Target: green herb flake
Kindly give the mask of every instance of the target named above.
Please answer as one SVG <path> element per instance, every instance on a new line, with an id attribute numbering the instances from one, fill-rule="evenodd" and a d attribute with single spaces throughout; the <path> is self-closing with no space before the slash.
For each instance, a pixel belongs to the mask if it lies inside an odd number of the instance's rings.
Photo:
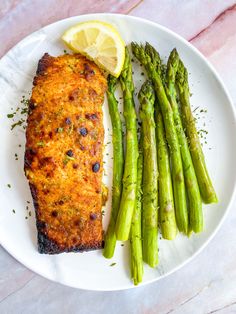
<path id="1" fill-rule="evenodd" d="M 63 161 L 64 166 L 65 165 L 70 161 L 72 161 L 76 159 L 73 157 L 71 157 L 67 155 L 66 156 Z"/>
<path id="2" fill-rule="evenodd" d="M 15 215 L 16 212 L 15 209 L 12 209 L 12 211 Z"/>
<path id="3" fill-rule="evenodd" d="M 23 104 L 27 105 L 28 106 L 29 105 L 29 101 L 31 100 L 27 99 L 26 98 L 23 94 L 21 101 L 19 101 Z M 17 109 L 18 112 L 19 108 L 19 106 Z"/>
<path id="4" fill-rule="evenodd" d="M 14 114 L 7 114 L 7 118 L 13 118 L 14 116 Z"/>
<path id="5" fill-rule="evenodd" d="M 23 108 L 21 111 L 21 114 L 27 114 L 28 112 L 28 107 L 25 107 L 27 108 Z"/>
<path id="6" fill-rule="evenodd" d="M 6 187 L 11 188 L 11 185 L 9 184 L 6 185 L 8 186 Z"/>
<path id="7" fill-rule="evenodd" d="M 38 142 L 37 141 L 37 146 L 40 147 L 44 147 L 45 145 L 46 144 L 42 141 Z"/>
<path id="8" fill-rule="evenodd" d="M 13 130 L 16 126 L 20 126 L 26 121 L 22 119 L 17 122 L 11 125 L 11 130 Z"/>
<path id="9" fill-rule="evenodd" d="M 110 266 L 112 267 L 116 265 L 115 261 L 114 263 L 111 263 Z"/>
<path id="10" fill-rule="evenodd" d="M 29 215 L 31 218 L 31 211 L 29 211 Z"/>
<path id="11" fill-rule="evenodd" d="M 62 133 L 64 129 L 62 128 L 64 127 L 59 127 L 57 130 L 58 133 Z"/>

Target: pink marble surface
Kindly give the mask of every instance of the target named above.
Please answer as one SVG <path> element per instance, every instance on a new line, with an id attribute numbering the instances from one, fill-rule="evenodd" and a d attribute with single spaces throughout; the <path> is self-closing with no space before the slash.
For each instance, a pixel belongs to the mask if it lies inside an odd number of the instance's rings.
<path id="1" fill-rule="evenodd" d="M 33 273 L 17 262 L 1 248 L 0 253 L 0 313 L 137 313 L 194 313 L 236 313 L 236 234 L 235 230 L 236 220 L 236 213 L 233 205 L 227 219 L 217 235 L 204 251 L 195 259 L 176 273 L 156 283 L 130 291 L 106 293 L 98 293 L 73 289 L 53 283 Z M 191 0 L 187 1 L 171 0 L 118 1 L 114 0 L 101 1 L 49 0 L 0 0 L 0 56 L 25 36 L 45 25 L 65 17 L 86 13 L 101 12 L 115 12 L 134 15 L 149 19 L 168 27 L 192 42 L 214 65 L 223 79 L 236 106 L 236 1 L 224 0 Z"/>

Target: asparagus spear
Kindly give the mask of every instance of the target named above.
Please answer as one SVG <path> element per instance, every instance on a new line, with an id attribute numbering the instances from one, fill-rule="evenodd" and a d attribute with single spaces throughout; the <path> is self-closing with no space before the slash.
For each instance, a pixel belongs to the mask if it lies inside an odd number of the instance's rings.
<path id="1" fill-rule="evenodd" d="M 112 207 L 110 220 L 108 228 L 106 233 L 105 240 L 105 245 L 103 253 L 104 257 L 109 258 L 113 258 L 116 242 L 115 226 L 117 215 L 119 209 L 122 186 L 123 164 L 124 163 L 123 156 L 122 130 L 122 126 L 118 107 L 118 103 L 116 99 L 114 94 L 116 86 L 117 79 L 109 74 L 108 79 L 108 86 L 107 95 L 109 111 L 111 119 L 113 134 L 112 132 L 113 154 L 113 177 L 112 200 Z"/>
<path id="2" fill-rule="evenodd" d="M 187 70 L 181 60 L 179 62 L 177 74 L 177 84 L 179 92 L 179 96 L 181 105 L 181 109 L 183 124 L 186 131 L 188 137 L 190 150 L 194 167 L 198 182 L 202 198 L 205 203 L 216 203 L 218 200 L 213 186 L 209 175 L 207 169 L 204 156 L 199 138 L 195 124 L 194 118 L 191 111 L 190 100 L 188 80 L 188 75 Z"/>
<path id="3" fill-rule="evenodd" d="M 160 111 L 157 102 L 156 105 L 155 115 L 156 125 L 157 147 L 157 155 L 159 174 L 159 192 L 160 222 L 162 234 L 163 238 L 170 240 L 174 239 L 177 233 L 177 229 L 175 217 L 174 204 L 172 187 L 171 174 L 169 160 L 169 156 L 168 149 L 165 137 L 162 115 Z"/>
<path id="4" fill-rule="evenodd" d="M 126 147 L 125 162 L 123 178 L 123 187 L 121 201 L 116 223 L 116 236 L 118 240 L 128 240 L 130 231 L 131 223 L 135 202 L 136 195 L 137 173 L 138 145 L 135 106 L 133 98 L 134 86 L 132 76 L 132 67 L 128 50 L 126 47 L 125 54 L 125 58 L 124 67 L 121 73 L 120 78 L 121 87 L 123 92 L 124 106 L 124 114 L 126 125 Z"/>
<path id="5" fill-rule="evenodd" d="M 135 285 L 137 285 L 142 281 L 143 271 L 142 245 L 141 230 L 141 222 L 142 200 L 142 186 L 143 164 L 143 159 L 142 148 L 140 147 L 138 160 L 137 185 L 136 198 L 134 211 L 132 219 L 130 234 L 131 259 L 131 276 Z M 142 141 L 140 138 L 140 146 L 141 146 Z"/>
<path id="6" fill-rule="evenodd" d="M 158 172 L 157 165 L 156 142 L 154 114 L 154 109 L 155 93 L 152 85 L 150 81 L 146 81 L 142 86 L 138 96 L 141 107 L 140 108 L 140 118 L 142 122 L 142 132 L 143 146 L 142 144 L 143 152 L 143 203 L 142 226 L 143 248 L 143 260 L 152 267 L 155 267 L 158 263 L 157 233 L 157 224 L 158 220 L 157 216 L 158 212 Z"/>
<path id="7" fill-rule="evenodd" d="M 155 109 L 156 130 L 157 144 L 157 157 L 159 173 L 159 204 L 160 218 L 159 220 L 162 232 L 163 238 L 171 240 L 175 238 L 177 233 L 177 229 L 175 216 L 173 194 L 171 175 L 170 165 L 169 160 L 169 154 L 165 136 L 165 131 L 164 129 L 162 115 L 157 101 L 156 100 Z M 145 48 L 146 53 L 148 54 L 154 67 L 159 74 L 162 80 L 163 85 L 164 84 L 166 70 L 161 62 L 158 52 L 154 50 L 150 44 L 146 43 Z"/>
<path id="8" fill-rule="evenodd" d="M 179 230 L 187 234 L 188 232 L 188 218 L 185 187 L 183 173 L 182 163 L 180 150 L 174 122 L 172 109 L 167 97 L 165 91 L 160 75 L 152 61 L 158 60 L 159 56 L 157 53 L 151 58 L 145 50 L 143 46 L 140 46 L 135 43 L 131 43 L 133 52 L 136 57 L 145 67 L 149 77 L 152 79 L 157 97 L 159 102 L 163 118 L 166 135 L 167 142 L 170 149 L 170 155 L 172 167 L 172 176 L 174 195 L 176 219 L 177 225 Z M 152 46 L 152 53 L 156 52 L 154 48 Z"/>
<path id="9" fill-rule="evenodd" d="M 175 86 L 176 74 L 178 68 L 179 62 L 179 57 L 176 49 L 173 49 L 169 57 L 167 65 L 166 78 L 166 91 L 173 111 L 173 115 L 181 153 L 182 159 L 185 182 L 188 198 L 189 220 L 190 228 L 195 232 L 201 232 L 203 228 L 203 223 L 202 202 L 198 184 L 189 149 L 187 139 L 184 132 L 176 98 L 176 90 Z"/>

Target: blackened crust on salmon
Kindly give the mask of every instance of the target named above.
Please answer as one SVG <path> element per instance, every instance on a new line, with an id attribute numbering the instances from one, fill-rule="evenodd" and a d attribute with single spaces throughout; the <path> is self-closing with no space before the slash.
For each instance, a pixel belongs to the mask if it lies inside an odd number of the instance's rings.
<path id="1" fill-rule="evenodd" d="M 77 246 L 65 247 L 64 248 L 59 246 L 56 242 L 48 238 L 48 236 L 42 232 L 38 231 L 38 250 L 40 254 L 52 254 L 50 255 L 56 254 L 74 252 L 80 252 L 89 251 L 97 249 L 102 249 L 104 246 L 104 241 L 100 242 L 102 241 L 94 242 L 91 246 L 80 244 L 82 245 Z"/>
<path id="2" fill-rule="evenodd" d="M 35 154 L 36 156 L 36 151 L 32 150 L 34 149 L 29 148 L 27 150 L 26 148 L 24 159 L 24 167 L 25 171 L 29 168 L 30 168 L 33 161 Z"/>
<path id="3" fill-rule="evenodd" d="M 24 163 L 25 174 L 28 179 L 35 209 L 38 238 L 38 253 L 55 254 L 66 252 L 79 252 L 102 248 L 103 244 L 102 217 L 102 196 L 101 191 L 103 167 L 102 159 L 104 135 L 102 105 L 107 85 L 106 79 L 98 67 L 92 62 L 80 55 L 66 55 L 55 57 L 45 54 L 39 62 L 30 101 L 30 108 L 27 121 L 25 158 Z M 99 163 L 100 167 L 95 173 L 92 169 L 95 163 Z M 91 212 L 93 216 L 97 219 L 91 219 Z"/>
<path id="4" fill-rule="evenodd" d="M 38 227 L 38 250 L 40 254 L 44 254 L 42 253 L 49 254 L 56 254 L 61 252 L 61 248 L 58 246 L 56 242 L 48 238 L 47 235 L 40 231 Z"/>
<path id="5" fill-rule="evenodd" d="M 53 56 L 52 58 L 48 53 L 45 53 L 41 59 L 39 60 L 37 69 L 36 74 L 37 76 L 42 75 L 44 74 L 49 66 L 51 66 L 54 60 Z"/>
<path id="6" fill-rule="evenodd" d="M 31 99 L 29 102 L 28 113 L 29 115 L 31 111 L 35 108 L 35 104 L 33 100 Z"/>
<path id="7" fill-rule="evenodd" d="M 30 183 L 29 184 L 31 193 L 33 201 L 34 207 L 36 211 L 36 215 L 37 217 L 38 202 L 37 191 L 36 186 Z"/>
<path id="8" fill-rule="evenodd" d="M 33 86 L 36 86 L 37 84 L 38 77 L 45 75 L 48 72 L 46 72 L 49 67 L 52 66 L 55 58 L 51 56 L 47 53 L 46 52 L 40 60 L 39 59 L 38 66 L 36 71 L 36 75 L 33 80 Z"/>

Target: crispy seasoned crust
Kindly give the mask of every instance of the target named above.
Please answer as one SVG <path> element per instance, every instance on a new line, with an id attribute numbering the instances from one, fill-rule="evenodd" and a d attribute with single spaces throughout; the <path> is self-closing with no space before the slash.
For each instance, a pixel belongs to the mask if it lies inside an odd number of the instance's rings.
<path id="1" fill-rule="evenodd" d="M 106 88 L 106 79 L 96 65 L 81 55 L 66 55 L 55 57 L 45 54 L 39 61 L 29 106 L 28 124 L 26 132 L 26 141 L 24 169 L 28 179 L 36 213 L 36 222 L 38 233 L 38 249 L 40 253 L 54 254 L 64 252 L 84 251 L 101 248 L 103 244 L 102 219 L 101 209 L 102 205 L 102 176 L 103 168 L 102 163 L 103 143 L 104 135 L 102 105 Z"/>

